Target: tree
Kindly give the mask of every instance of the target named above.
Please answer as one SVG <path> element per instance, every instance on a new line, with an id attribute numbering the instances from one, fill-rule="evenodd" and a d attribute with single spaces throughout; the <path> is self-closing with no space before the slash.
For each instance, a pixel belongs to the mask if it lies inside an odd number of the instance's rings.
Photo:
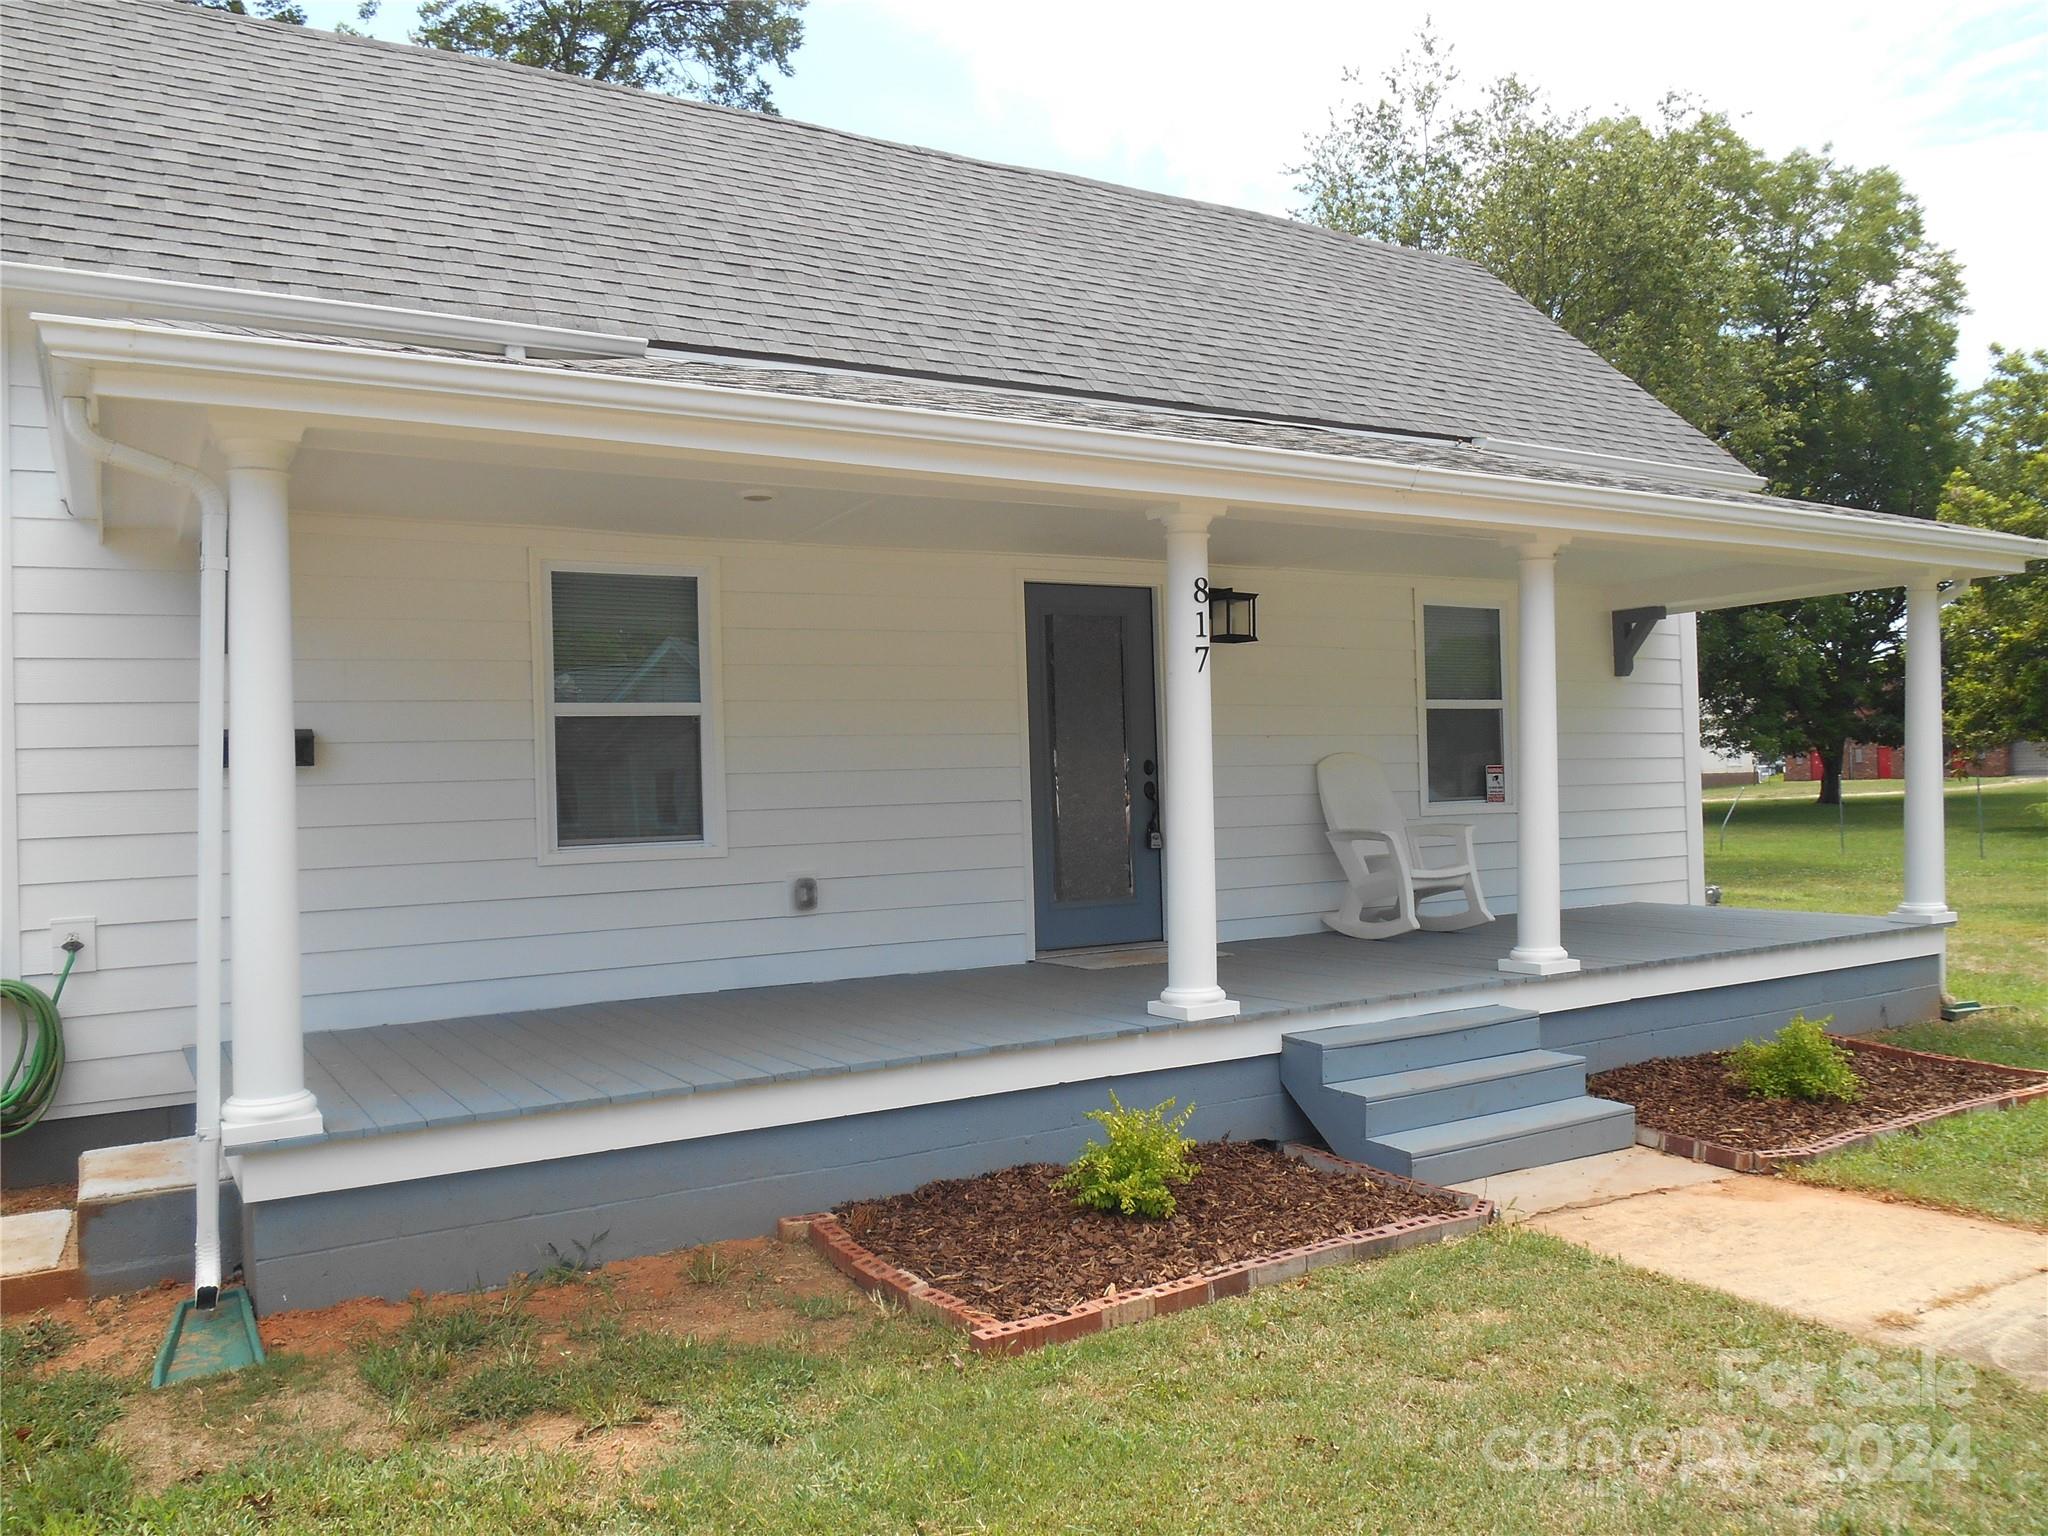
<path id="1" fill-rule="evenodd" d="M 292 0 L 188 0 L 200 8 L 217 10 L 302 26 L 308 24 L 308 16 L 303 7 Z"/>
<path id="2" fill-rule="evenodd" d="M 299 26 L 309 25 L 309 17 L 303 6 L 295 0 L 186 0 L 200 8 L 211 9 Z M 381 6 L 381 0 L 359 0 L 356 12 L 356 21 L 366 23 L 374 19 Z M 344 21 L 333 30 L 345 35 L 367 35 Z"/>
<path id="3" fill-rule="evenodd" d="M 1949 378 L 1963 289 L 1952 256 L 1926 241 L 1919 208 L 1888 169 L 1859 172 L 1800 151 L 1779 162 L 1757 162 L 1740 224 L 1753 278 L 1732 323 L 1745 343 L 1752 402 L 1719 435 L 1782 495 L 1930 518 L 1957 452 Z M 1821 761 L 1820 804 L 1839 803 L 1843 747 L 1851 739 L 1898 745 L 1903 730 L 1902 590 L 1881 590 L 1701 615 L 1700 684 L 1707 736 L 1716 744 L 1776 757 L 1811 748 Z"/>
<path id="4" fill-rule="evenodd" d="M 1494 82 L 1475 104 L 1461 97 L 1449 49 L 1427 30 L 1384 80 L 1380 98 L 1335 114 L 1297 171 L 1309 218 L 1354 234 L 1457 253 L 1484 267 L 1767 478 L 1777 494 L 1931 517 L 1956 454 L 1947 374 L 1963 292 L 1953 257 L 1926 240 L 1919 207 L 1889 169 L 1858 170 L 1803 151 L 1773 161 L 1746 141 L 1725 116 L 1674 96 L 1652 116 L 1562 114 L 1513 76 Z M 1700 679 L 1709 733 L 1720 744 L 1776 755 L 1813 746 L 1823 757 L 1822 802 L 1837 799 L 1843 738 L 1898 739 L 1901 593 L 1874 593 L 1703 616 Z"/>
<path id="5" fill-rule="evenodd" d="M 768 68 L 789 76 L 791 55 L 803 39 L 802 0 L 426 0 L 411 40 L 417 44 L 474 55 L 498 58 L 566 73 L 773 113 Z"/>
<path id="6" fill-rule="evenodd" d="M 1974 753 L 2016 740 L 2048 739 L 2048 568 L 2038 564 L 2027 574 L 1974 586 L 1944 613 L 1949 733 L 1958 745 Z M 1991 376 L 1967 403 L 1964 459 L 1943 488 L 1942 520 L 2048 539 L 2048 351 L 1994 351 Z"/>

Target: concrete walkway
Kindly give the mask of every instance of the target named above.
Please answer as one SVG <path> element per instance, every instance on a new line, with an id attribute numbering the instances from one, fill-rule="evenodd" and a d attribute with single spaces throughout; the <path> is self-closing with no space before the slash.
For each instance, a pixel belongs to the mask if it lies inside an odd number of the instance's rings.
<path id="1" fill-rule="evenodd" d="M 1752 1175 L 1731 1174 L 1639 1147 L 1460 1185 L 1498 1201 L 1514 1219 L 1631 1263 L 1793 1312 L 1878 1342 L 1996 1366 L 2048 1392 L 2048 1235 L 2005 1224 Z"/>

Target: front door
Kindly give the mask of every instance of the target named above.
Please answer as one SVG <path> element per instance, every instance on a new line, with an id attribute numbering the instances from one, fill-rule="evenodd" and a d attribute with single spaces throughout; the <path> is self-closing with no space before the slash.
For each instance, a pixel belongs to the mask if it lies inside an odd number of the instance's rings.
<path id="1" fill-rule="evenodd" d="M 1037 946 L 1042 950 L 1157 941 L 1162 935 L 1152 597 L 1145 588 L 1033 583 L 1026 587 L 1028 687 Z"/>

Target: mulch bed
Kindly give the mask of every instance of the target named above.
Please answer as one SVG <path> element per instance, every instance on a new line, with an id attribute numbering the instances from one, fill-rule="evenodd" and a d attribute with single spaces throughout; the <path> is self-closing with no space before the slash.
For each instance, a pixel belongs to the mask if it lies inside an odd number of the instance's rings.
<path id="1" fill-rule="evenodd" d="M 1590 1094 L 1634 1105 L 1641 1139 L 1666 1150 L 1749 1171 L 1810 1157 L 1971 1108 L 1998 1107 L 2048 1091 L 2048 1074 L 1837 1037 L 1855 1055 L 1854 1067 L 1862 1081 L 1861 1095 L 1852 1102 L 1753 1098 L 1729 1077 L 1727 1052 L 1654 1060 L 1595 1074 L 1587 1080 Z"/>
<path id="2" fill-rule="evenodd" d="M 848 1204 L 834 1213 L 845 1232 L 870 1253 L 996 1319 L 1011 1322 L 1074 1308 L 1079 1304 L 1236 1265 L 1247 1260 L 1415 1218 L 1463 1216 L 1469 1206 L 1450 1194 L 1326 1158 L 1321 1168 L 1267 1144 L 1222 1141 L 1202 1144 L 1193 1154 L 1202 1171 L 1175 1192 L 1179 1208 L 1171 1218 L 1150 1221 L 1082 1210 L 1052 1184 L 1065 1170 L 1054 1164 L 1021 1165 L 966 1179 L 937 1181 L 905 1195 Z"/>

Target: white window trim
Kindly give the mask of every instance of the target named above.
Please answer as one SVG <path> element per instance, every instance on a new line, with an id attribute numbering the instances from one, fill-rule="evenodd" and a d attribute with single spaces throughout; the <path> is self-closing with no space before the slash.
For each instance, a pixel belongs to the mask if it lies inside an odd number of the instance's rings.
<path id="1" fill-rule="evenodd" d="M 1417 586 L 1413 591 L 1414 681 L 1418 759 L 1418 802 L 1422 818 L 1436 816 L 1513 814 L 1518 804 L 1519 776 L 1516 763 L 1517 611 L 1513 598 L 1496 587 Z M 1431 702 L 1427 695 L 1425 609 L 1430 606 L 1443 606 L 1494 609 L 1500 616 L 1503 695 L 1499 701 L 1449 700 Z M 1503 762 L 1507 779 L 1506 801 L 1497 804 L 1483 800 L 1434 801 L 1429 793 L 1428 714 L 1431 708 L 1497 708 L 1502 712 Z"/>
<path id="2" fill-rule="evenodd" d="M 533 638 L 537 860 L 544 865 L 723 857 L 728 852 L 723 734 L 723 692 L 720 659 L 719 587 L 716 561 L 708 559 L 687 564 L 607 560 L 538 551 L 529 554 Z M 701 721 L 703 832 L 702 839 L 559 846 L 556 826 L 555 723 L 558 713 L 637 714 L 691 713 L 668 705 L 558 706 L 553 701 L 552 574 L 557 571 L 609 574 L 690 577 L 696 580 L 701 699 L 693 712 Z"/>

